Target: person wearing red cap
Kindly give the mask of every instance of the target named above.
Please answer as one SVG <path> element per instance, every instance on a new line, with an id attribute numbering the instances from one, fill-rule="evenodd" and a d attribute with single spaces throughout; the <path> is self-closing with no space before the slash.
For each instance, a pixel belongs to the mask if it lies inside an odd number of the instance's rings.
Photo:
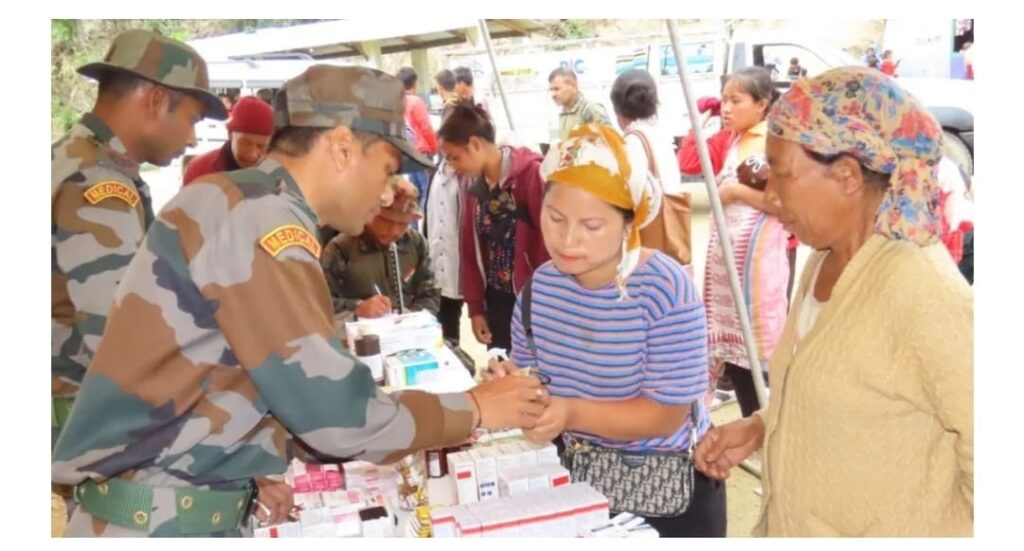
<path id="1" fill-rule="evenodd" d="M 256 166 L 266 155 L 270 139 L 274 129 L 272 108 L 260 98 L 253 96 L 247 96 L 239 100 L 231 111 L 227 126 L 229 133 L 228 141 L 220 148 L 203 154 L 189 162 L 183 178 L 183 185 L 188 185 L 197 178 L 208 174 L 231 171 Z"/>

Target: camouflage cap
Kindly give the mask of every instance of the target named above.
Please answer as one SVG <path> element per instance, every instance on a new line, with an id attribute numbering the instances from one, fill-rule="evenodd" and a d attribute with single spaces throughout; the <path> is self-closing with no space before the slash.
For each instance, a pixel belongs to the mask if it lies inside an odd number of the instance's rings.
<path id="1" fill-rule="evenodd" d="M 227 119 L 228 113 L 222 102 L 209 89 L 209 76 L 206 62 L 194 49 L 183 43 L 146 30 L 128 30 L 116 36 L 102 61 L 84 65 L 77 70 L 82 75 L 99 80 L 104 74 L 114 71 L 127 72 L 149 81 L 189 95 L 202 102 L 205 107 L 204 116 L 219 120 Z"/>
<path id="2" fill-rule="evenodd" d="M 400 79 L 378 70 L 364 67 L 342 67 L 327 65 L 313 65 L 297 77 L 285 82 L 275 99 L 274 112 L 275 128 L 294 127 L 332 128 L 338 126 L 346 126 L 354 130 L 377 134 L 400 150 L 403 157 L 400 172 L 407 173 L 433 168 L 433 163 L 414 149 L 405 136 L 404 89 Z"/>
<path id="3" fill-rule="evenodd" d="M 391 183 L 394 196 L 392 203 L 382 209 L 378 216 L 386 220 L 398 223 L 409 224 L 422 218 L 418 202 L 419 198 L 419 193 L 416 187 L 404 177 L 395 177 Z"/>

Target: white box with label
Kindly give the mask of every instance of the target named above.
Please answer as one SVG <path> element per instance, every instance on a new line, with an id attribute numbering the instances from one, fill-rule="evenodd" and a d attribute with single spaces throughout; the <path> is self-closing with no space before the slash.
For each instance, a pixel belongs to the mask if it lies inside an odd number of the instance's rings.
<path id="1" fill-rule="evenodd" d="M 479 501 L 478 486 L 475 469 L 475 463 L 472 457 L 466 452 L 459 452 L 449 455 L 449 465 L 450 473 L 453 477 L 455 481 L 457 499 L 459 504 L 465 504 Z"/>
<path id="2" fill-rule="evenodd" d="M 479 500 L 484 501 L 499 498 L 498 486 L 497 457 L 497 452 L 495 448 L 476 448 L 469 451 L 469 455 L 473 459 Z"/>

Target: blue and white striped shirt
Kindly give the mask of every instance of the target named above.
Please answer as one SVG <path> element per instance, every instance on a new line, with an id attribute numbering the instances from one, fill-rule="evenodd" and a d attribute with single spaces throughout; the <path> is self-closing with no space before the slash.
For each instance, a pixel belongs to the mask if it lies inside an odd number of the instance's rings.
<path id="1" fill-rule="evenodd" d="M 521 298 L 517 303 L 512 324 L 513 360 L 519 367 L 536 367 L 551 379 L 551 395 L 592 400 L 619 401 L 642 396 L 658 403 L 673 405 L 697 404 L 699 438 L 707 429 L 711 421 L 702 399 L 708 389 L 708 361 L 707 328 L 704 306 L 689 275 L 673 260 L 658 251 L 639 265 L 627 281 L 629 299 L 622 301 L 614 284 L 595 290 L 585 289 L 572 277 L 562 273 L 550 262 L 538 269 L 533 276 L 532 322 L 538 358 L 534 358 L 527 343 L 521 317 Z M 690 416 L 671 437 L 627 442 L 609 440 L 589 435 L 575 435 L 604 446 L 638 451 L 643 450 L 675 451 L 687 449 L 689 442 Z"/>

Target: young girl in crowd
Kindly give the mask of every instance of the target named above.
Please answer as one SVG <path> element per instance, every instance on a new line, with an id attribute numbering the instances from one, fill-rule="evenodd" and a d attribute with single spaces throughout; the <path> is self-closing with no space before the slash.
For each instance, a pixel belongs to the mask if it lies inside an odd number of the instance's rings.
<path id="1" fill-rule="evenodd" d="M 472 182 L 464 196 L 461 224 L 461 285 L 477 341 L 492 348 L 511 349 L 510 325 L 517 293 L 534 269 L 549 259 L 541 237 L 540 212 L 544 186 L 539 174 L 541 156 L 526 148 L 500 147 L 495 144 L 494 124 L 484 109 L 464 100 L 452 108 L 439 131 L 440 147 L 446 161 L 460 176 L 471 178 Z"/>
<path id="2" fill-rule="evenodd" d="M 708 146 L 726 219 L 738 273 L 749 314 L 761 364 L 764 369 L 783 330 L 788 308 L 787 286 L 790 268 L 787 256 L 787 232 L 777 217 L 777 206 L 766 201 L 764 191 L 738 183 L 737 166 L 752 156 L 764 155 L 766 139 L 766 116 L 776 94 L 769 71 L 759 67 L 752 67 L 727 76 L 723 90 L 722 111 L 723 130 L 708 139 Z M 737 310 L 732 294 L 717 227 L 712 223 L 703 285 L 708 324 L 713 390 L 718 376 L 724 372 L 732 381 L 744 418 L 758 409 L 758 402 Z M 681 173 L 701 174 L 695 139 L 692 134 L 682 142 L 678 155 Z"/>

